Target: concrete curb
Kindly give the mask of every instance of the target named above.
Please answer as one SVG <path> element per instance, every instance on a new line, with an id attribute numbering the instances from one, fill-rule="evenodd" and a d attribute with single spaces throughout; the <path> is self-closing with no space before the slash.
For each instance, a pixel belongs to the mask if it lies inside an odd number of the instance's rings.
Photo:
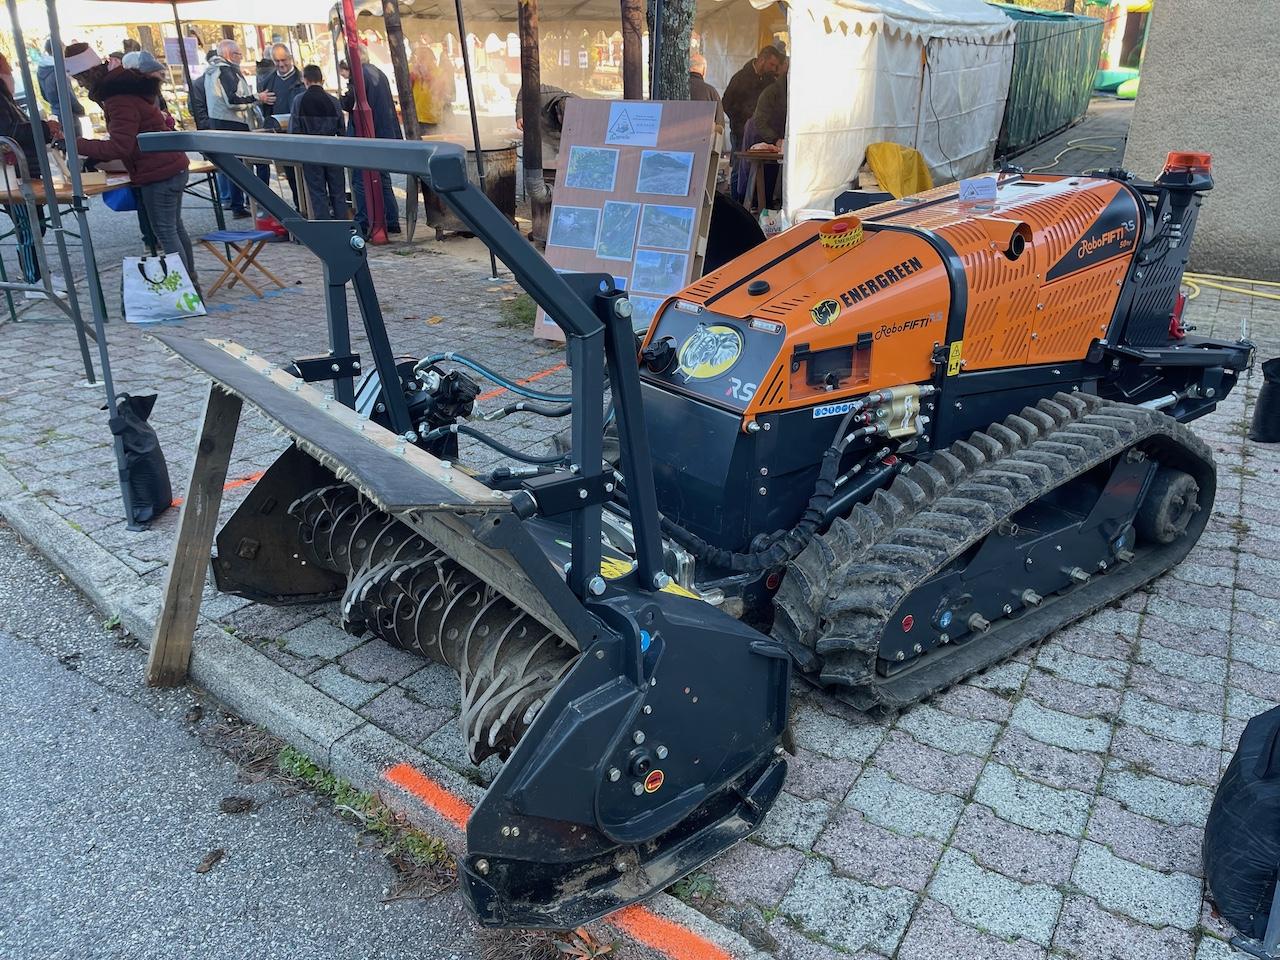
<path id="1" fill-rule="evenodd" d="M 471 805 L 478 803 L 485 790 L 378 727 L 224 631 L 202 614 L 194 637 L 190 680 L 243 718 L 271 732 L 361 790 L 377 794 L 420 828 L 442 837 L 455 855 L 464 853 L 464 838 L 455 826 L 430 807 L 384 780 L 384 773 L 394 765 L 407 762 Z M 117 615 L 125 628 L 147 647 L 154 633 L 160 598 L 159 588 L 141 583 L 137 574 L 98 543 L 72 526 L 31 492 L 8 470 L 0 465 L 0 516 L 54 565 L 106 615 Z M 688 928 L 741 960 L 761 960 L 765 957 L 741 936 L 663 892 L 646 904 L 659 916 Z"/>

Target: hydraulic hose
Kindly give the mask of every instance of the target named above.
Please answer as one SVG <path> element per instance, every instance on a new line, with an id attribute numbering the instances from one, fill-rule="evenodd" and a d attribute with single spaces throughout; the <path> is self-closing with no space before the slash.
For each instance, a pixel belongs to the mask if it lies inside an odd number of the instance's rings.
<path id="1" fill-rule="evenodd" d="M 444 361 L 460 363 L 489 380 L 518 395 L 532 400 L 555 404 L 563 404 L 571 402 L 572 398 L 571 394 L 554 394 L 542 392 L 517 383 L 494 371 L 478 361 L 458 353 L 448 352 L 430 355 L 420 360 L 415 366 L 415 373 L 436 363 Z"/>
<path id="2" fill-rule="evenodd" d="M 433 429 L 423 440 L 428 443 L 450 433 L 466 435 L 486 445 L 507 457 L 527 463 L 541 465 L 551 465 L 563 463 L 567 458 L 566 454 L 538 456 L 518 451 L 498 440 L 466 424 L 454 424 Z"/>

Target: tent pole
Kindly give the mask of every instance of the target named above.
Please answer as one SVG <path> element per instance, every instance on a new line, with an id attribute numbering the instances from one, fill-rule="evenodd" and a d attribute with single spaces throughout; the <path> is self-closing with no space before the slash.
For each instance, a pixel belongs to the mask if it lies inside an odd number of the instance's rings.
<path id="1" fill-rule="evenodd" d="M 627 100 L 644 100 L 643 77 L 643 43 L 644 15 L 641 0 L 621 0 L 621 29 L 623 40 L 623 61 L 622 66 L 623 88 L 623 98 Z"/>
<path id="2" fill-rule="evenodd" d="M 342 20 L 354 100 L 353 109 L 351 113 L 357 136 L 372 139 L 376 138 L 374 122 L 367 98 L 353 0 L 342 0 Z M 387 244 L 386 224 L 380 172 L 369 170 L 357 171 L 364 179 L 366 199 L 366 212 L 369 228 L 369 241 L 376 245 Z"/>
<path id="3" fill-rule="evenodd" d="M 81 238 L 81 248 L 86 270 L 86 279 L 93 316 L 109 420 L 114 419 L 116 411 L 116 393 L 111 371 L 105 328 L 106 310 L 100 283 L 98 267 L 87 215 L 87 199 L 84 193 L 75 132 L 66 138 L 67 163 L 72 185 L 73 203 Z M 63 116 L 72 116 L 70 80 L 66 72 L 60 29 L 55 0 L 46 0 L 59 102 Z M 113 434 L 113 442 L 127 524 L 133 529 L 134 524 L 126 461 L 121 436 Z M 68 294 L 74 296 L 72 278 L 68 273 L 67 280 Z M 12 10 L 16 0 L 8 0 Z M 51 204 L 50 209 L 56 211 L 57 204 Z"/>
<path id="4" fill-rule="evenodd" d="M 91 385 L 97 382 L 88 343 L 85 324 L 80 311 L 79 302 L 74 286 L 69 254 L 62 225 L 59 206 L 56 202 L 48 205 L 50 219 L 67 289 L 66 310 L 74 325 L 87 381 Z M 17 57 L 22 75 L 29 119 L 35 144 L 43 144 L 44 136 L 36 94 L 36 85 L 32 76 L 15 0 L 5 0 L 12 27 Z M 37 148 L 39 174 L 46 198 L 56 196 L 47 151 Z M 44 274 L 42 279 L 51 296 L 53 292 L 52 277 L 44 250 L 42 237 L 36 236 L 35 241 L 38 262 Z M 73 127 L 75 123 L 74 115 L 69 109 L 64 114 L 72 117 Z M 39 230 L 39 224 L 32 222 L 32 230 Z M 74 128 L 70 134 L 74 141 Z"/>
<path id="5" fill-rule="evenodd" d="M 188 91 L 190 91 L 192 84 L 192 76 L 186 49 L 185 40 L 182 31 L 182 26 L 178 11 L 177 0 L 171 0 L 171 4 L 178 41 L 179 54 Z"/>
<path id="6" fill-rule="evenodd" d="M 475 153 L 477 174 L 482 192 L 487 193 L 485 163 L 482 149 L 477 116 L 473 81 L 462 0 L 455 0 L 456 13 L 461 42 L 465 79 L 469 104 L 469 110 Z M 496 257 L 491 247 L 489 253 L 491 265 L 491 280 L 498 280 L 498 275 Z"/>

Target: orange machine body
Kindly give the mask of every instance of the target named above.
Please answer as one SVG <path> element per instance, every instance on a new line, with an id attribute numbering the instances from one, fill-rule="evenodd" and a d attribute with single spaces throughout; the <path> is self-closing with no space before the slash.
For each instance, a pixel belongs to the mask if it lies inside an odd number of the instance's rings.
<path id="1" fill-rule="evenodd" d="M 1001 175 L 993 203 L 960 202 L 955 184 L 860 211 L 862 242 L 836 250 L 819 241 L 820 221 L 801 223 L 695 283 L 665 303 L 651 329 L 649 341 L 671 336 L 680 360 L 665 374 L 646 373 L 646 380 L 742 413 L 744 428 L 758 416 L 849 399 L 882 388 L 934 380 L 945 366 L 946 374 L 1082 360 L 1095 340 L 1106 337 L 1144 223 L 1139 199 L 1121 183 L 1102 178 Z"/>

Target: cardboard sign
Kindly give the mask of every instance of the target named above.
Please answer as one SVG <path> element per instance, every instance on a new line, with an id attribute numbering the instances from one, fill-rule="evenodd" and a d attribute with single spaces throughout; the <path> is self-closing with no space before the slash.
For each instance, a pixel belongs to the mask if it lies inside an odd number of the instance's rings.
<path id="1" fill-rule="evenodd" d="M 574 98 L 567 102 L 545 257 L 560 272 L 597 272 L 613 276 L 617 287 L 629 291 L 635 328 L 645 329 L 664 300 L 700 276 L 715 180 L 716 104 L 712 102 L 669 101 L 665 102 L 607 101 Z M 561 329 L 540 310 L 534 325 L 536 336 L 562 341 Z"/>

